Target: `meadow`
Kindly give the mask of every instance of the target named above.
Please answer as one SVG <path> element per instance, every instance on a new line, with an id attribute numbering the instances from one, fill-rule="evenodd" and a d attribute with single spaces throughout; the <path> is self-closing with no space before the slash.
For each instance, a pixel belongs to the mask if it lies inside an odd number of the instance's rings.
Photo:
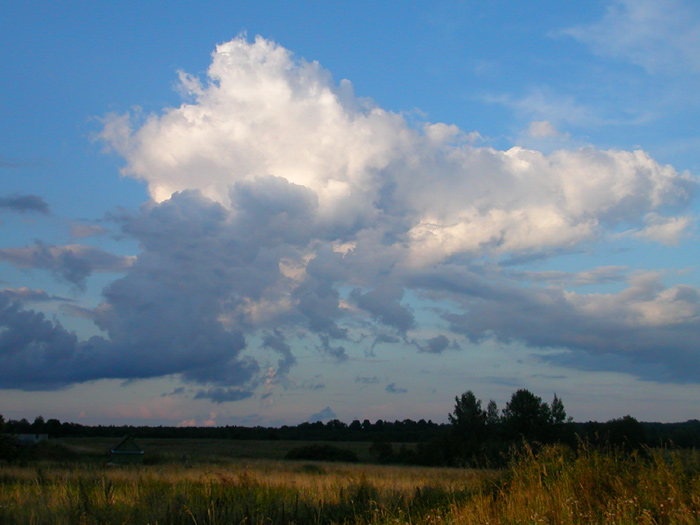
<path id="1" fill-rule="evenodd" d="M 3 464 L 0 468 L 0 523 L 7 524 L 308 524 L 387 524 L 391 523 L 518 524 L 544 523 L 561 524 L 655 524 L 700 523 L 700 457 L 694 452 L 644 450 L 630 454 L 583 446 L 576 451 L 557 445 L 545 446 L 537 452 L 524 447 L 504 470 L 492 470 L 327 463 L 281 460 L 291 442 L 236 442 L 221 440 L 142 440 L 142 448 L 155 447 L 158 461 L 151 465 L 109 466 L 100 451 L 114 440 L 75 440 L 62 442 L 65 458 L 45 459 L 24 464 Z M 361 455 L 368 444 L 354 444 Z M 181 460 L 184 453 L 188 456 L 187 464 Z"/>

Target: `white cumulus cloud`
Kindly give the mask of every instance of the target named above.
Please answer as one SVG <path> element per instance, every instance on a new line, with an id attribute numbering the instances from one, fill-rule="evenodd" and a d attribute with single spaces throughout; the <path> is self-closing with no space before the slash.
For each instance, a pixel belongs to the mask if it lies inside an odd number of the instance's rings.
<path id="1" fill-rule="evenodd" d="M 125 159 L 124 174 L 146 181 L 152 198 L 137 214 L 120 216 L 123 233 L 138 241 L 141 252 L 133 260 L 78 246 L 3 249 L 0 258 L 18 266 L 45 268 L 80 285 L 93 271 L 124 271 L 124 275 L 104 288 L 103 301 L 91 314 L 105 335 L 84 341 L 36 312 L 23 310 L 15 298 L 0 295 L 0 352 L 1 360 L 0 387 L 53 388 L 106 377 L 145 378 L 176 375 L 197 386 L 195 396 L 220 403 L 249 398 L 259 389 L 288 388 L 287 374 L 297 363 L 295 342 L 342 366 L 359 352 L 400 345 L 439 359 L 446 350 L 460 351 L 465 337 L 475 342 L 488 338 L 522 341 L 534 347 L 567 348 L 578 354 L 619 353 L 645 363 L 661 363 L 669 369 L 667 380 L 700 381 L 693 352 L 700 334 L 695 287 L 662 287 L 653 280 L 633 281 L 619 294 L 577 294 L 565 286 L 624 281 L 624 268 L 600 268 L 574 275 L 504 272 L 498 261 L 555 254 L 608 239 L 623 230 L 663 244 L 679 240 L 692 225 L 688 210 L 699 183 L 690 175 L 659 163 L 643 150 L 562 149 L 549 153 L 518 147 L 502 150 L 477 146 L 479 135 L 445 123 L 410 124 L 401 114 L 385 111 L 367 99 L 356 97 L 348 80 L 337 82 L 318 63 L 302 60 L 270 40 L 238 38 L 216 47 L 205 79 L 180 73 L 183 104 L 152 115 L 113 115 L 106 117 L 101 139 Z M 423 317 L 411 303 L 417 297 L 441 304 L 434 315 L 442 325 L 426 340 Z M 278 354 L 277 364 L 259 362 L 250 340 L 262 341 L 262 350 Z M 547 136 L 554 129 L 541 122 L 534 131 Z M 312 418 L 334 418 L 328 406 Z M 389 392 L 405 391 L 392 383 Z"/>

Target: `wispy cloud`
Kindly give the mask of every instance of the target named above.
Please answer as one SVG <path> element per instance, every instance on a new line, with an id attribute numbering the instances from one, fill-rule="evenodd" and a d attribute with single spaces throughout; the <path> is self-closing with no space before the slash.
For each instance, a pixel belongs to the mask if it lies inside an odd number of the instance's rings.
<path id="1" fill-rule="evenodd" d="M 680 0 L 612 0 L 603 19 L 594 23 L 566 29 L 561 34 L 573 37 L 590 46 L 597 54 L 631 62 L 643 67 L 652 74 L 667 73 L 686 75 L 689 71 L 694 74 L 700 73 L 700 57 L 697 51 L 700 47 L 700 8 L 696 2 Z"/>
<path id="2" fill-rule="evenodd" d="M 12 248 L 0 249 L 0 261 L 5 261 L 21 268 L 37 268 L 50 270 L 57 276 L 71 283 L 81 287 L 85 285 L 85 280 L 94 272 L 122 272 L 129 268 L 134 261 L 135 257 L 119 256 L 104 251 L 99 248 L 76 244 L 64 246 L 56 246 L 46 245 L 38 241 L 32 246 L 21 248 Z"/>
<path id="3" fill-rule="evenodd" d="M 401 394 L 406 393 L 409 391 L 407 389 L 400 387 L 397 386 L 396 383 L 392 383 L 388 385 L 387 386 L 385 390 L 385 391 L 392 394 Z"/>
<path id="4" fill-rule="evenodd" d="M 49 214 L 49 206 L 42 197 L 35 195 L 10 195 L 12 196 L 0 197 L 0 209 L 4 209 L 21 213 L 38 213 L 46 215 Z"/>

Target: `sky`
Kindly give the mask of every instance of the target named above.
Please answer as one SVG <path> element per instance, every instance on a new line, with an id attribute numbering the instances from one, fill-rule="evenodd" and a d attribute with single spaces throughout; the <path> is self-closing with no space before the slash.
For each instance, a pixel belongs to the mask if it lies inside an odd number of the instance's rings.
<path id="1" fill-rule="evenodd" d="M 700 285 L 698 235 L 700 172 L 700 4 L 691 0 L 493 1 L 260 2 L 6 2 L 0 10 L 0 324 L 0 412 L 8 419 L 54 418 L 86 424 L 184 425 L 294 425 L 305 421 L 425 419 L 445 423 L 457 396 L 468 389 L 503 408 L 513 392 L 525 387 L 549 403 L 556 392 L 575 421 L 604 421 L 629 414 L 643 421 L 683 421 L 700 417 Z"/>

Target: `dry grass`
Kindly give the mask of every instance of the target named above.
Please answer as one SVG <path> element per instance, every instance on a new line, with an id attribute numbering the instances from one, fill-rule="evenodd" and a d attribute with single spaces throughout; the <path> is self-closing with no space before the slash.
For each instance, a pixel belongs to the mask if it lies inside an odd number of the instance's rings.
<path id="1" fill-rule="evenodd" d="M 503 472 L 450 469 L 279 461 L 240 458 L 214 464 L 199 464 L 190 468 L 178 463 L 139 467 L 108 467 L 96 464 L 42 464 L 0 467 L 0 523 L 15 524 L 129 523 L 172 524 L 302 524 L 311 523 L 386 524 L 391 523 L 520 524 L 542 523 L 561 524 L 700 524 L 700 460 L 697 455 L 659 451 L 628 455 L 582 448 L 576 453 L 560 447 L 545 447 L 538 455 L 527 450 Z"/>

